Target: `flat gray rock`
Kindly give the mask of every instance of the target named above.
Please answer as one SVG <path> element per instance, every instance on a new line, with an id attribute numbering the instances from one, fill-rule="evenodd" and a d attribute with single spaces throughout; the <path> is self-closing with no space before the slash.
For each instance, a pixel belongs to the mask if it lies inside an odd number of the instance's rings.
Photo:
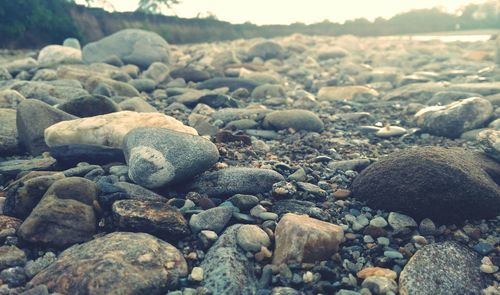
<path id="1" fill-rule="evenodd" d="M 16 111 L 12 109 L 6 109 L 0 108 L 0 155 L 4 155 L 13 154 L 18 152 L 18 139 L 16 121 Z"/>

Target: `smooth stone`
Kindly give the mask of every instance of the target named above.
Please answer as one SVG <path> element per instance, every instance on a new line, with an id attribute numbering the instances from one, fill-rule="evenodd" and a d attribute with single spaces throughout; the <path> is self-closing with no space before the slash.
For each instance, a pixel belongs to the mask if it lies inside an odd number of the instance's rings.
<path id="1" fill-rule="evenodd" d="M 351 188 L 355 198 L 366 201 L 369 206 L 407 214 L 413 218 L 421 220 L 427 217 L 442 223 L 449 223 L 462 222 L 466 219 L 478 219 L 495 217 L 500 210 L 500 189 L 498 185 L 492 178 L 500 169 L 499 165 L 479 155 L 460 148 L 420 147 L 390 154 L 362 171 L 354 180 Z"/>
<path id="2" fill-rule="evenodd" d="M 200 266 L 204 270 L 205 278 L 201 285 L 215 294 L 255 294 L 258 287 L 258 283 L 255 272 L 255 265 L 254 260 L 247 257 L 245 252 L 242 248 L 238 247 L 237 240 L 237 234 L 241 225 L 233 225 L 224 231 L 215 244 L 210 248 Z"/>
<path id="3" fill-rule="evenodd" d="M 33 285 L 45 284 L 51 292 L 57 292 L 63 294 L 78 294 L 84 290 L 90 294 L 102 295 L 107 294 L 149 294 L 156 295 L 165 294 L 167 290 L 177 285 L 180 278 L 187 276 L 188 272 L 188 266 L 181 252 L 171 245 L 148 234 L 140 233 L 115 232 L 82 244 L 73 246 L 61 253 L 56 261 L 36 275 L 30 282 Z"/>
<path id="4" fill-rule="evenodd" d="M 153 80 L 145 78 L 141 78 L 139 79 L 135 79 L 128 82 L 131 85 L 140 92 L 150 92 L 154 91 L 157 85 L 157 83 Z"/>
<path id="5" fill-rule="evenodd" d="M 138 97 L 134 97 L 136 98 L 130 98 L 123 101 L 118 104 L 121 110 L 125 111 L 144 112 L 142 113 L 154 112 L 158 112 L 158 110 L 142 98 Z"/>
<path id="6" fill-rule="evenodd" d="M 114 183 L 114 185 L 119 188 L 123 189 L 126 193 L 129 199 L 144 200 L 157 201 L 164 202 L 166 201 L 165 197 L 162 196 L 141 186 L 132 183 L 124 182 L 118 182 Z"/>
<path id="7" fill-rule="evenodd" d="M 480 132 L 478 135 L 478 141 L 479 141 L 482 148 L 488 156 L 500 162 L 500 131 L 498 130 L 487 130 Z"/>
<path id="8" fill-rule="evenodd" d="M 380 128 L 375 134 L 377 137 L 386 138 L 392 137 L 401 136 L 407 133 L 407 130 L 404 128 L 397 126 L 385 126 L 387 127 Z"/>
<path id="9" fill-rule="evenodd" d="M 123 111 L 87 118 L 77 119 L 59 123 L 51 126 L 45 130 L 45 140 L 48 146 L 75 144 L 85 144 L 102 145 L 110 147 L 121 148 L 123 139 L 128 132 L 139 127 L 159 127 L 187 133 L 197 135 L 196 129 L 186 126 L 181 122 L 172 117 L 159 113 L 140 113 L 128 111 Z"/>
<path id="10" fill-rule="evenodd" d="M 57 106 L 57 108 L 65 112 L 70 114 L 81 118 L 107 114 L 109 113 L 118 112 L 122 109 L 112 100 L 104 96 L 98 95 L 94 95 L 92 96 L 85 96 L 73 99 L 63 103 Z"/>
<path id="11" fill-rule="evenodd" d="M 240 88 L 244 88 L 250 92 L 254 90 L 260 84 L 252 80 L 237 78 L 213 78 L 202 82 L 197 85 L 196 89 L 216 89 L 225 87 L 229 88 L 229 91 L 234 91 Z"/>
<path id="12" fill-rule="evenodd" d="M 367 278 L 366 278 L 361 285 L 363 288 L 367 288 L 368 289 L 375 294 L 388 294 L 390 291 L 394 294 L 398 291 L 398 286 L 396 282 L 392 279 L 391 279 L 384 277 L 376 276 L 372 276 Z"/>
<path id="13" fill-rule="evenodd" d="M 395 212 L 390 212 L 388 218 L 389 225 L 393 228 L 394 232 L 394 234 L 406 234 L 410 232 L 412 230 L 418 227 L 418 225 L 414 219 L 409 216 Z"/>
<path id="14" fill-rule="evenodd" d="M 228 201 L 232 203 L 233 205 L 241 210 L 246 210 L 250 209 L 255 206 L 259 203 L 259 199 L 255 196 L 251 195 L 240 194 L 236 194 L 228 199 Z"/>
<path id="15" fill-rule="evenodd" d="M 481 242 L 477 244 L 472 248 L 476 251 L 476 252 L 484 256 L 489 254 L 494 251 L 495 251 L 495 247 L 492 245 L 487 243 L 483 243 Z"/>
<path id="16" fill-rule="evenodd" d="M 275 42 L 271 41 L 263 41 L 252 46 L 248 51 L 248 59 L 252 59 L 256 57 L 260 58 L 264 60 L 273 59 L 280 59 L 284 57 L 284 51 L 283 47 L 279 44 Z"/>
<path id="17" fill-rule="evenodd" d="M 9 179 L 16 177 L 19 173 L 23 172 L 36 171 L 45 171 L 53 169 L 56 163 L 55 159 L 51 157 L 38 157 L 33 159 L 23 160 L 12 160 L 0 162 L 0 179 L 4 178 Z"/>
<path id="18" fill-rule="evenodd" d="M 25 221 L 21 225 L 18 231 L 19 236 L 25 240 L 32 243 L 46 244 L 60 247 L 90 240 L 97 230 L 97 221 L 93 206 L 97 196 L 97 189 L 96 184 L 84 178 L 71 177 L 58 180 L 53 183 Z"/>
<path id="19" fill-rule="evenodd" d="M 243 225 L 238 229 L 237 236 L 237 241 L 238 245 L 246 251 L 251 252 L 257 252 L 261 250 L 261 247 L 269 247 L 271 243 L 269 237 L 266 232 L 263 231 L 259 226 L 255 225 Z"/>
<path id="20" fill-rule="evenodd" d="M 57 109 L 43 102 L 36 100 L 31 99 L 21 102 L 17 109 L 16 123 L 17 127 L 20 145 L 33 155 L 38 155 L 49 150 L 49 149 L 44 140 L 44 133 L 45 129 L 61 121 L 72 120 L 76 119 L 77 117 Z"/>
<path id="21" fill-rule="evenodd" d="M 141 77 L 153 80 L 157 83 L 161 83 L 162 81 L 166 80 L 169 75 L 169 71 L 170 71 L 169 67 L 165 64 L 160 62 L 154 62 L 142 73 Z"/>
<path id="22" fill-rule="evenodd" d="M 294 213 L 302 215 L 307 215 L 313 218 L 325 221 L 332 217 L 322 209 L 318 208 L 315 203 L 307 201 L 291 199 L 286 199 L 284 200 L 280 200 L 274 203 L 272 208 L 274 212 L 279 215 L 283 215 L 287 213 Z"/>
<path id="23" fill-rule="evenodd" d="M 485 279 L 480 271 L 481 261 L 477 254 L 465 247 L 455 242 L 442 242 L 425 246 L 415 253 L 405 266 L 400 275 L 399 284 L 399 292 L 402 295 L 419 294 L 425 295 L 438 294 L 480 294 L 482 289 L 486 287 Z"/>
<path id="24" fill-rule="evenodd" d="M 472 97 L 476 97 L 481 96 L 477 93 L 464 92 L 450 91 L 441 91 L 436 93 L 435 93 L 432 98 L 428 101 L 427 100 L 426 105 L 432 106 L 435 105 L 446 105 L 454 102 L 460 100 Z"/>
<path id="25" fill-rule="evenodd" d="M 170 53 L 168 43 L 159 35 L 153 32 L 136 29 L 124 29 L 95 42 L 87 44 L 83 49 L 83 60 L 88 63 L 105 62 L 110 58 L 117 57 L 127 64 L 133 64 L 143 68 L 148 68 L 153 62 L 161 62 L 168 63 Z"/>
<path id="26" fill-rule="evenodd" d="M 88 91 L 86 91 L 78 81 L 72 80 L 57 80 L 55 81 L 26 81 L 18 82 L 9 87 L 10 89 L 18 92 L 27 99 L 36 99 L 47 103 L 48 104 L 52 105 L 83 96 L 89 95 Z"/>
<path id="27" fill-rule="evenodd" d="M 81 50 L 81 46 L 79 40 L 75 38 L 66 38 L 63 42 L 63 46 L 72 48 Z"/>
<path id="28" fill-rule="evenodd" d="M 0 90 L 0 108 L 5 108 L 16 109 L 19 104 L 26 99 L 25 97 L 18 92 L 10 89 Z"/>
<path id="29" fill-rule="evenodd" d="M 434 235 L 436 231 L 436 226 L 432 220 L 428 218 L 426 218 L 422 220 L 419 225 L 419 230 L 420 234 L 425 235 Z"/>
<path id="30" fill-rule="evenodd" d="M 129 177 L 136 183 L 149 188 L 155 188 L 171 184 L 179 183 L 205 171 L 215 164 L 219 158 L 218 148 L 211 142 L 199 136 L 175 131 L 163 128 L 136 128 L 127 134 L 123 141 L 123 148 L 129 167 Z"/>
<path id="31" fill-rule="evenodd" d="M 318 55 L 318 60 L 322 61 L 330 59 L 336 59 L 343 58 L 349 55 L 349 53 L 346 49 L 336 46 L 338 47 L 331 47 L 327 49 L 325 49 L 319 50 Z"/>
<path id="32" fill-rule="evenodd" d="M 16 110 L 0 108 L 0 155 L 7 155 L 14 154 L 19 152 L 18 141 L 18 133 L 16 123 Z"/>
<path id="33" fill-rule="evenodd" d="M 193 67 L 188 66 L 188 67 L 179 68 L 175 69 L 170 72 L 170 76 L 174 79 L 181 78 L 185 80 L 183 81 L 190 82 L 194 82 L 196 83 L 201 82 L 207 80 L 211 78 L 211 76 L 208 72 L 197 69 Z"/>
<path id="34" fill-rule="evenodd" d="M 121 200 L 115 202 L 112 207 L 112 210 L 115 222 L 119 230 L 123 231 L 148 233 L 159 237 L 169 241 L 175 241 L 189 234 L 189 227 L 187 221 L 178 209 L 170 206 L 163 202 L 140 200 Z"/>
<path id="35" fill-rule="evenodd" d="M 275 129 L 279 130 L 291 128 L 297 130 L 304 130 L 309 131 L 320 132 L 324 129 L 324 124 L 321 120 L 315 113 L 305 110 L 285 110 L 275 111 L 270 113 L 265 116 L 263 124 L 264 128 Z"/>
<path id="36" fill-rule="evenodd" d="M 379 216 L 372 219 L 369 224 L 376 227 L 382 228 L 388 225 L 387 221 L 384 218 Z"/>
<path id="37" fill-rule="evenodd" d="M 6 190 L 6 199 L 4 204 L 3 213 L 10 216 L 14 216 L 22 219 L 26 219 L 42 198 L 51 185 L 58 180 L 62 179 L 65 177 L 63 173 L 57 172 L 31 172 L 17 180 L 8 186 Z"/>
<path id="38" fill-rule="evenodd" d="M 221 206 L 206 210 L 192 216 L 189 222 L 191 229 L 195 234 L 203 230 L 210 230 L 216 232 L 217 234 L 223 231 L 225 227 L 231 218 L 233 213 L 233 208 L 226 206 Z"/>
<path id="39" fill-rule="evenodd" d="M 371 160 L 369 159 L 352 159 L 354 160 L 333 161 L 328 164 L 328 168 L 334 170 L 339 170 L 346 171 L 350 170 L 357 171 L 359 172 L 363 170 L 371 164 Z"/>
<path id="40" fill-rule="evenodd" d="M 225 108 L 214 112 L 211 116 L 213 120 L 219 120 L 225 122 L 223 123 L 228 123 L 236 120 L 249 119 L 256 121 L 259 121 L 263 119 L 267 113 L 271 112 L 271 110 L 263 109 L 245 109 Z"/>
<path id="41" fill-rule="evenodd" d="M 255 99 L 276 98 L 282 98 L 286 97 L 286 93 L 284 89 L 281 85 L 268 84 L 264 84 L 256 87 L 251 93 L 251 97 Z"/>
<path id="42" fill-rule="evenodd" d="M 30 71 L 37 68 L 39 66 L 38 62 L 34 59 L 30 57 L 26 57 L 28 58 L 17 59 L 3 65 L 11 75 L 15 76 L 16 75 L 23 71 Z"/>
<path id="43" fill-rule="evenodd" d="M 330 101 L 339 100 L 353 100 L 357 99 L 361 97 L 366 97 L 370 98 L 379 96 L 379 94 L 376 90 L 369 88 L 365 86 L 327 86 L 321 88 L 318 92 L 318 100 Z"/>
<path id="44" fill-rule="evenodd" d="M 386 278 L 395 280 L 397 277 L 397 273 L 392 270 L 386 268 L 376 267 L 367 267 L 357 273 L 357 277 L 361 279 L 365 279 L 372 276 L 382 277 L 386 277 Z"/>
<path id="45" fill-rule="evenodd" d="M 45 47 L 39 52 L 38 57 L 38 63 L 42 66 L 50 66 L 59 64 L 64 63 L 81 63 L 82 59 L 82 54 L 81 50 L 69 47 L 58 45 L 50 45 Z"/>
<path id="46" fill-rule="evenodd" d="M 120 149 L 97 145 L 75 144 L 71 144 L 67 145 L 58 145 L 50 147 L 50 155 L 56 159 L 61 164 L 68 166 L 73 166 L 81 162 L 85 162 L 91 164 L 98 164 L 100 165 L 115 162 L 125 163 L 125 159 L 122 150 Z"/>
<path id="47" fill-rule="evenodd" d="M 93 76 L 86 79 L 84 85 L 85 89 L 90 93 L 95 95 L 112 96 L 135 97 L 141 96 L 139 92 L 135 87 L 128 83 L 107 78 L 97 76 Z"/>
<path id="48" fill-rule="evenodd" d="M 24 266 L 26 262 L 26 254 L 20 249 L 15 246 L 1 246 L 0 249 L 0 270 L 3 270 L 10 267 L 20 266 Z"/>
<path id="49" fill-rule="evenodd" d="M 402 254 L 400 252 L 394 251 L 384 251 L 384 256 L 392 259 L 402 259 L 404 258 Z"/>
<path id="50" fill-rule="evenodd" d="M 280 181 L 284 181 L 284 177 L 280 174 L 272 170 L 255 168 L 228 168 L 208 173 L 201 176 L 190 184 L 186 189 L 190 191 L 194 191 L 206 194 L 209 196 L 215 196 L 219 197 L 228 196 L 232 196 L 236 194 L 249 194 L 254 195 L 271 191 L 273 184 Z"/>
<path id="51" fill-rule="evenodd" d="M 490 102 L 483 98 L 475 97 L 462 100 L 443 106 L 436 106 L 424 108 L 415 114 L 414 119 L 416 123 L 423 131 L 431 134 L 453 138 L 456 138 L 466 131 L 475 129 L 484 126 L 493 113 L 493 108 Z"/>
<path id="52" fill-rule="evenodd" d="M 273 265 L 280 265 L 284 263 L 295 262 L 301 263 L 304 262 L 315 262 L 321 260 L 329 259 L 332 255 L 338 251 L 340 243 L 344 240 L 344 233 L 341 227 L 330 223 L 311 218 L 307 216 L 289 213 L 284 215 L 276 226 L 275 235 L 275 240 L 276 246 L 273 261 Z"/>

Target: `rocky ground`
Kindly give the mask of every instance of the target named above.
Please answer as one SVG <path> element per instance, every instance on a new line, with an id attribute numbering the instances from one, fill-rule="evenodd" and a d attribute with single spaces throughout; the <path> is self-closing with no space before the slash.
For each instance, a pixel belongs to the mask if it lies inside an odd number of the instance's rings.
<path id="1" fill-rule="evenodd" d="M 0 52 L 0 263 L 0 294 L 335 294 L 499 294 L 500 238 L 500 70 L 496 62 L 496 41 L 465 43 L 420 42 L 346 36 L 333 38 L 296 35 L 272 40 L 245 40 L 174 47 L 152 32 L 125 30 L 83 48 L 75 38 L 43 48 L 40 52 Z"/>

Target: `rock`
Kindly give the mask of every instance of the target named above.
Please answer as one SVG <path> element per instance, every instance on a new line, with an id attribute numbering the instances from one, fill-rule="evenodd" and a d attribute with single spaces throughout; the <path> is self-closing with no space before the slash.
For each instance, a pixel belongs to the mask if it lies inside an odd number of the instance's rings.
<path id="1" fill-rule="evenodd" d="M 390 212 L 388 218 L 389 225 L 393 228 L 394 232 L 394 234 L 408 234 L 412 230 L 418 227 L 418 226 L 415 220 L 409 216 L 405 215 L 395 212 Z"/>
<path id="2" fill-rule="evenodd" d="M 63 42 L 63 46 L 80 50 L 81 48 L 81 46 L 79 40 L 75 38 L 66 38 Z"/>
<path id="3" fill-rule="evenodd" d="M 17 217 L 22 219 L 26 219 L 42 198 L 51 185 L 58 180 L 62 179 L 65 177 L 63 173 L 55 172 L 31 172 L 29 173 L 8 186 L 6 193 L 6 200 L 4 206 L 4 214 Z"/>
<path id="4" fill-rule="evenodd" d="M 259 85 L 257 82 L 251 80 L 238 78 L 213 78 L 202 82 L 197 85 L 196 89 L 216 89 L 225 87 L 229 88 L 229 91 L 234 91 L 240 88 L 243 88 L 251 92 Z"/>
<path id="5" fill-rule="evenodd" d="M 365 279 L 372 276 L 383 277 L 394 280 L 397 278 L 397 273 L 392 270 L 386 268 L 374 267 L 367 267 L 357 273 L 357 277 L 361 279 Z"/>
<path id="6" fill-rule="evenodd" d="M 160 83 L 166 79 L 169 75 L 169 69 L 167 65 L 163 63 L 159 62 L 153 62 L 148 68 L 148 69 L 143 72 L 141 77 L 153 80 L 157 83 Z"/>
<path id="7" fill-rule="evenodd" d="M 0 93 L 0 108 L 7 108 L 16 109 L 19 104 L 26 99 L 25 98 L 24 96 L 23 96 L 18 92 L 14 90 L 7 89 L 5 90 L 1 90 Z"/>
<path id="8" fill-rule="evenodd" d="M 10 267 L 20 266 L 24 266 L 26 262 L 26 257 L 25 252 L 14 246 L 1 246 L 0 249 L 0 270 L 3 270 Z"/>
<path id="9" fill-rule="evenodd" d="M 285 91 L 283 87 L 279 85 L 265 84 L 257 86 L 252 92 L 251 95 L 252 98 L 257 99 L 275 98 L 278 97 L 286 97 L 286 95 Z"/>
<path id="10" fill-rule="evenodd" d="M 478 135 L 478 139 L 481 145 L 481 146 L 488 156 L 500 162 L 500 130 L 487 130 L 480 132 Z"/>
<path id="11" fill-rule="evenodd" d="M 370 225 L 378 228 L 382 228 L 388 225 L 387 221 L 382 217 L 378 216 L 370 220 Z"/>
<path id="12" fill-rule="evenodd" d="M 273 260 L 273 264 L 278 265 L 291 262 L 309 262 L 313 263 L 317 261 L 329 259 L 332 255 L 338 251 L 340 243 L 344 240 L 344 233 L 341 227 L 330 223 L 314 219 L 304 215 L 299 215 L 288 213 L 283 216 L 277 226 L 275 232 L 275 240 L 276 246 Z"/>
<path id="13" fill-rule="evenodd" d="M 226 123 L 237 120 L 248 119 L 255 120 L 253 121 L 258 121 L 264 118 L 267 113 L 272 111 L 265 109 L 244 109 L 226 108 L 217 111 L 212 114 L 212 120 L 220 120 Z"/>
<path id="14" fill-rule="evenodd" d="M 237 194 L 252 194 L 252 195 L 270 192 L 273 184 L 280 181 L 284 181 L 284 177 L 280 174 L 272 170 L 253 168 L 230 168 L 212 172 L 211 172 L 201 176 L 190 184 L 186 189 L 190 191 L 194 191 L 217 197 L 230 196 Z"/>
<path id="15" fill-rule="evenodd" d="M 474 252 L 455 242 L 443 242 L 429 245 L 424 247 L 416 252 L 406 265 L 400 275 L 399 284 L 399 291 L 401 295 L 420 294 L 480 294 L 482 289 L 486 287 L 484 278 L 479 269 L 481 262 L 479 257 Z"/>
<path id="16" fill-rule="evenodd" d="M 298 200 L 292 199 L 286 199 L 284 200 L 280 200 L 274 203 L 273 208 L 273 212 L 274 212 L 280 215 L 283 215 L 287 213 L 294 213 L 302 215 L 307 215 L 313 218 L 321 220 L 326 221 L 332 217 L 323 210 L 317 207 L 315 203 L 307 201 Z"/>
<path id="17" fill-rule="evenodd" d="M 259 199 L 255 196 L 251 195 L 239 194 L 237 194 L 228 199 L 228 201 L 232 203 L 233 205 L 241 210 L 246 210 L 250 209 L 255 206 L 259 203 Z"/>
<path id="18" fill-rule="evenodd" d="M 140 95 L 139 91 L 131 84 L 106 78 L 98 77 L 89 77 L 86 81 L 84 85 L 88 92 L 95 95 L 112 96 L 135 97 L 141 96 Z"/>
<path id="19" fill-rule="evenodd" d="M 278 44 L 272 41 L 264 41 L 254 45 L 248 50 L 248 54 L 247 54 L 249 59 L 252 59 L 256 57 L 266 60 L 275 58 L 279 59 L 284 57 L 284 50 L 281 45 Z"/>
<path id="20" fill-rule="evenodd" d="M 38 63 L 43 66 L 50 66 L 63 63 L 80 63 L 82 60 L 82 54 L 81 50 L 65 46 L 57 45 L 50 45 L 43 48 L 40 52 L 38 56 Z"/>
<path id="21" fill-rule="evenodd" d="M 320 132 L 324 129 L 324 125 L 320 118 L 314 113 L 306 110 L 300 110 L 297 109 L 293 110 L 281 110 L 272 112 L 266 115 L 263 123 L 264 127 L 278 130 L 291 128 L 297 130 L 304 130 L 309 131 Z"/>
<path id="22" fill-rule="evenodd" d="M 192 271 L 190 275 L 191 280 L 196 281 L 194 282 L 199 282 L 203 281 L 204 275 L 204 273 L 203 268 L 199 267 L 193 267 Z"/>
<path id="23" fill-rule="evenodd" d="M 320 50 L 318 54 L 318 60 L 323 61 L 323 60 L 344 58 L 349 55 L 349 52 L 343 48 L 339 47 L 332 47 L 325 50 Z"/>
<path id="24" fill-rule="evenodd" d="M 120 111 L 120 107 L 116 103 L 110 99 L 104 96 L 98 95 L 94 95 L 92 96 L 85 96 L 73 99 L 58 105 L 58 109 L 70 114 L 81 118 L 86 117 L 91 117 Z"/>
<path id="25" fill-rule="evenodd" d="M 18 287 L 25 285 L 27 278 L 23 268 L 21 267 L 13 267 L 4 270 L 0 272 L 0 279 L 4 283 L 6 283 L 9 287 L 13 288 Z"/>
<path id="26" fill-rule="evenodd" d="M 199 98 L 198 103 L 205 104 L 213 108 L 230 107 L 238 107 L 238 102 L 231 97 L 227 95 L 217 94 L 206 94 L 208 95 L 204 95 Z"/>
<path id="27" fill-rule="evenodd" d="M 140 200 L 121 200 L 115 202 L 112 207 L 115 222 L 119 230 L 125 231 L 149 233 L 169 241 L 174 241 L 189 234 L 189 228 L 186 220 L 178 209 L 170 206 L 163 202 Z"/>
<path id="28" fill-rule="evenodd" d="M 48 146 L 44 143 L 44 130 L 56 123 L 67 120 L 72 120 L 78 118 L 74 116 L 52 107 L 47 104 L 37 100 L 30 99 L 22 102 L 17 109 L 16 123 L 19 137 L 19 144 L 33 155 L 38 155 L 49 150 Z"/>
<path id="29" fill-rule="evenodd" d="M 398 136 L 401 136 L 407 133 L 407 130 L 404 128 L 396 126 L 385 126 L 377 131 L 375 134 L 377 137 L 386 138 Z"/>
<path id="30" fill-rule="evenodd" d="M 41 271 L 57 260 L 57 256 L 52 252 L 47 252 L 42 256 L 40 257 L 35 260 L 31 260 L 26 263 L 25 268 L 26 275 L 31 279 L 32 278 Z"/>
<path id="31" fill-rule="evenodd" d="M 436 231 L 436 226 L 432 220 L 428 218 L 426 218 L 422 220 L 419 225 L 419 230 L 420 234 L 425 235 L 434 235 Z"/>
<path id="32" fill-rule="evenodd" d="M 234 208 L 227 206 L 219 206 L 221 207 L 212 208 L 199 213 L 192 216 L 189 222 L 190 227 L 195 234 L 203 230 L 210 230 L 216 232 L 217 234 L 223 231 L 223 230 L 231 218 L 233 213 Z"/>
<path id="33" fill-rule="evenodd" d="M 24 160 L 12 160 L 0 162 L 0 181 L 2 178 L 9 179 L 16 177 L 19 173 L 33 171 L 45 171 L 53 169 L 56 163 L 55 159 L 51 157 L 40 157 Z"/>
<path id="34" fill-rule="evenodd" d="M 83 49 L 83 60 L 88 63 L 106 62 L 109 58 L 117 57 L 127 64 L 133 64 L 143 68 L 148 68 L 153 62 L 160 62 L 169 63 L 169 44 L 160 36 L 153 32 L 135 29 L 126 29 L 117 32 L 98 41 L 86 45 Z"/>
<path id="35" fill-rule="evenodd" d="M 393 280 L 385 277 L 377 276 L 370 276 L 364 280 L 361 286 L 368 289 L 372 292 L 374 293 L 371 294 L 386 294 L 390 292 L 396 293 L 398 289 L 397 283 Z"/>
<path id="36" fill-rule="evenodd" d="M 369 159 L 352 159 L 354 160 L 333 161 L 328 164 L 328 168 L 335 170 L 340 169 L 338 170 L 346 171 L 351 170 L 360 172 L 371 164 L 371 160 Z"/>
<path id="37" fill-rule="evenodd" d="M 123 294 L 165 294 L 167 289 L 176 286 L 180 277 L 188 276 L 188 267 L 181 253 L 173 246 L 148 234 L 140 233 L 115 232 L 80 245 L 76 245 L 66 250 L 59 255 L 57 261 L 36 275 L 30 282 L 33 285 L 45 284 L 51 292 L 56 292 L 64 294 L 80 294 L 84 292 L 97 295 L 114 293 Z"/>
<path id="38" fill-rule="evenodd" d="M 6 64 L 4 66 L 7 70 L 12 76 L 16 76 L 18 74 L 23 71 L 30 71 L 37 68 L 38 66 L 38 62 L 34 59 L 30 57 L 26 58 L 20 59 L 17 59 Z"/>
<path id="39" fill-rule="evenodd" d="M 81 85 L 78 81 L 70 80 L 57 80 L 55 81 L 46 81 L 42 82 L 36 81 L 26 81 L 18 82 L 10 86 L 9 88 L 18 92 L 26 98 L 40 100 L 48 104 L 53 105 L 72 99 L 87 95 L 89 94 Z"/>
<path id="40" fill-rule="evenodd" d="M 158 112 L 158 110 L 143 99 L 139 97 L 134 97 L 136 98 L 130 98 L 123 101 L 118 104 L 121 109 L 121 110 L 125 111 L 144 112 L 144 113 L 151 112 Z"/>
<path id="41" fill-rule="evenodd" d="M 163 128 L 136 128 L 127 134 L 123 141 L 123 147 L 129 168 L 129 177 L 136 183 L 149 188 L 155 188 L 175 183 L 179 183 L 205 171 L 217 162 L 219 158 L 219 154 L 216 146 L 208 140 L 198 136 L 175 131 Z"/>
<path id="42" fill-rule="evenodd" d="M 370 98 L 379 96 L 379 94 L 376 90 L 369 88 L 365 86 L 328 86 L 326 87 L 322 87 L 318 92 L 318 99 L 321 100 L 331 101 L 336 100 L 351 100 L 356 99 L 360 97 L 365 97 Z"/>
<path id="43" fill-rule="evenodd" d="M 432 98 L 428 101 L 425 103 L 430 106 L 439 105 L 445 105 L 450 104 L 456 101 L 466 99 L 472 97 L 476 97 L 480 96 L 479 94 L 475 93 L 466 92 L 448 91 L 442 91 L 435 93 Z"/>
<path id="44" fill-rule="evenodd" d="M 259 226 L 255 225 L 243 225 L 238 229 L 237 236 L 237 241 L 238 245 L 246 251 L 251 252 L 257 252 L 261 250 L 261 247 L 269 247 L 271 243 L 269 237 L 266 232 L 263 231 Z"/>
<path id="45" fill-rule="evenodd" d="M 18 152 L 18 135 L 16 123 L 16 111 L 11 109 L 6 109 L 0 108 L 0 155 L 8 155 L 13 154 Z"/>
<path id="46" fill-rule="evenodd" d="M 86 162 L 90 164 L 96 164 L 100 165 L 115 162 L 125 163 L 125 159 L 122 150 L 120 149 L 97 145 L 73 144 L 67 145 L 58 145 L 51 147 L 49 151 L 51 156 L 55 158 L 58 162 L 60 164 L 67 166 L 74 166 L 81 162 Z"/>
<path id="47" fill-rule="evenodd" d="M 197 133 L 193 128 L 186 126 L 174 118 L 160 113 L 141 113 L 126 111 L 113 113 L 87 118 L 78 119 L 59 123 L 51 126 L 45 130 L 45 140 L 48 146 L 75 144 L 85 144 L 102 145 L 110 147 L 120 148 L 124 137 L 130 130 L 141 127 L 159 127 L 187 133 L 197 135 Z"/>
<path id="48" fill-rule="evenodd" d="M 141 78 L 139 79 L 135 79 L 128 82 L 131 85 L 140 92 L 150 92 L 154 91 L 157 85 L 157 83 L 153 80 L 145 78 Z"/>
<path id="49" fill-rule="evenodd" d="M 179 68 L 175 69 L 170 72 L 170 76 L 175 79 L 180 78 L 184 79 L 187 82 L 197 82 L 195 83 L 201 82 L 207 80 L 211 78 L 211 76 L 208 72 L 196 69 L 196 68 L 191 67 L 187 66 L 189 67 Z"/>
<path id="50" fill-rule="evenodd" d="M 87 179 L 74 177 L 70 177 L 58 180 L 52 184 L 38 204 L 20 227 L 18 233 L 21 238 L 32 243 L 48 244 L 60 247 L 90 240 L 95 233 L 97 228 L 97 221 L 93 206 L 97 196 L 97 188 L 95 184 Z"/>
<path id="51" fill-rule="evenodd" d="M 459 137 L 463 132 L 481 127 L 486 123 L 488 119 L 492 116 L 493 110 L 491 103 L 487 100 L 483 98 L 475 97 L 461 100 L 445 106 L 436 106 L 425 108 L 415 114 L 415 120 L 418 126 L 423 129 L 423 131 L 436 135 L 454 138 Z"/>
<path id="52" fill-rule="evenodd" d="M 204 270 L 205 278 L 202 285 L 214 294 L 228 295 L 235 294 L 249 295 L 255 293 L 258 285 L 256 276 L 254 270 L 254 263 L 245 255 L 245 251 L 238 247 L 236 236 L 241 225 L 233 225 L 226 230 L 209 250 L 200 266 Z"/>
<path id="53" fill-rule="evenodd" d="M 489 175 L 485 169 L 486 165 L 492 165 L 498 169 L 498 164 L 487 162 L 475 154 L 459 148 L 421 147 L 391 154 L 368 167 L 353 181 L 352 190 L 355 198 L 366 201 L 368 205 L 377 208 L 404 213 L 419 220 L 428 217 L 438 222 L 447 223 L 461 222 L 467 219 L 475 219 L 495 217 L 500 209 L 500 188 L 492 179 L 493 174 Z"/>

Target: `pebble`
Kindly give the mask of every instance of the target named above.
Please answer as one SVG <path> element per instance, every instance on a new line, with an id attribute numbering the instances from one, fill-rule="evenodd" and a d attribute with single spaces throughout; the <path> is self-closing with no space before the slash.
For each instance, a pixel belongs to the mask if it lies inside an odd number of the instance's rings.
<path id="1" fill-rule="evenodd" d="M 203 230 L 210 230 L 216 232 L 217 234 L 223 231 L 223 230 L 231 218 L 233 214 L 233 207 L 222 206 L 224 207 L 218 207 L 206 210 L 194 215 L 190 217 L 189 224 L 192 230 L 195 234 Z"/>
<path id="2" fill-rule="evenodd" d="M 237 237 L 237 244 L 241 247 L 246 251 L 251 252 L 256 252 L 261 250 L 261 247 L 269 247 L 271 243 L 269 237 L 259 226 L 255 225 L 242 225 L 238 230 L 236 237 Z"/>
<path id="3" fill-rule="evenodd" d="M 369 224 L 373 226 L 381 228 L 386 227 L 388 223 L 387 222 L 383 217 L 376 217 L 372 219 Z"/>
<path id="4" fill-rule="evenodd" d="M 368 289 L 374 294 L 386 294 L 390 292 L 396 293 L 398 290 L 397 283 L 392 279 L 386 278 L 388 277 L 378 276 L 370 276 L 365 279 L 361 285 L 363 287 Z"/>
<path id="5" fill-rule="evenodd" d="M 204 277 L 204 273 L 203 268 L 199 267 L 193 267 L 193 268 L 191 272 L 190 277 L 193 281 L 200 282 L 202 281 Z"/>
<path id="6" fill-rule="evenodd" d="M 402 259 L 404 258 L 402 254 L 400 252 L 394 251 L 384 251 L 384 256 L 392 259 Z"/>

